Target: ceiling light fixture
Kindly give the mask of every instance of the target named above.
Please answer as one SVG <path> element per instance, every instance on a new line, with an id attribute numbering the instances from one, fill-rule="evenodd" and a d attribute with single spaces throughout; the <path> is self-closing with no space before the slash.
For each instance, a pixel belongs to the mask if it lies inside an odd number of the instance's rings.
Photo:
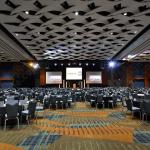
<path id="1" fill-rule="evenodd" d="M 75 14 L 77 17 L 79 14 L 79 12 L 76 11 Z"/>
<path id="2" fill-rule="evenodd" d="M 33 68 L 35 69 L 39 68 L 39 64 L 38 63 L 34 63 L 36 64 L 33 64 Z"/>
<path id="3" fill-rule="evenodd" d="M 114 61 L 110 61 L 109 63 L 109 67 L 112 68 L 114 68 L 116 64 Z"/>
<path id="4" fill-rule="evenodd" d="M 30 61 L 29 66 L 35 69 L 38 69 L 39 68 L 39 64 L 37 63 L 31 62 Z"/>
<path id="5" fill-rule="evenodd" d="M 33 64 L 32 61 L 31 63 L 30 61 L 29 66 L 31 66 L 32 68 Z"/>
<path id="6" fill-rule="evenodd" d="M 135 35 L 137 32 L 138 31 L 134 31 Z"/>
<path id="7" fill-rule="evenodd" d="M 126 16 L 127 14 L 127 12 L 126 12 L 122 15 Z"/>
<path id="8" fill-rule="evenodd" d="M 29 12 L 30 11 L 25 11 L 25 15 L 26 13 L 28 16 Z"/>
<path id="9" fill-rule="evenodd" d="M 130 54 L 126 57 L 129 59 L 131 59 L 135 57 L 137 55 L 130 55 Z"/>
<path id="10" fill-rule="evenodd" d="M 18 36 L 20 34 L 17 33 L 14 35 Z"/>

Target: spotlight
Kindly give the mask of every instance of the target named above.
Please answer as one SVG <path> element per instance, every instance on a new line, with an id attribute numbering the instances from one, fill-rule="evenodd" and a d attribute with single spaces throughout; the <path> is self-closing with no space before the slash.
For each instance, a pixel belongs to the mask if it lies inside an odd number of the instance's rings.
<path id="1" fill-rule="evenodd" d="M 39 64 L 37 63 L 30 62 L 29 65 L 31 67 L 35 69 L 39 68 Z"/>
<path id="2" fill-rule="evenodd" d="M 109 63 L 109 67 L 112 68 L 114 68 L 116 64 L 114 61 L 110 61 Z"/>
<path id="3" fill-rule="evenodd" d="M 33 64 L 33 68 L 35 69 L 39 68 L 39 64 L 38 63 L 34 63 L 36 64 Z"/>
<path id="4" fill-rule="evenodd" d="M 33 67 L 33 63 L 31 62 L 30 61 L 29 66 Z"/>

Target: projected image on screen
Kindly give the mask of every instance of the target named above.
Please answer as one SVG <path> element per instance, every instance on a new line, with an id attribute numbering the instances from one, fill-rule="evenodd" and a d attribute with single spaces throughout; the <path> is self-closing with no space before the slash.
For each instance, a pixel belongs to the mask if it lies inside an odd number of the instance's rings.
<path id="1" fill-rule="evenodd" d="M 62 72 L 46 72 L 46 84 L 61 84 L 62 82 Z"/>
<path id="2" fill-rule="evenodd" d="M 102 82 L 102 76 L 101 72 L 86 72 L 86 83 L 89 84 L 101 84 Z"/>
<path id="3" fill-rule="evenodd" d="M 66 80 L 82 80 L 82 68 L 66 68 Z"/>

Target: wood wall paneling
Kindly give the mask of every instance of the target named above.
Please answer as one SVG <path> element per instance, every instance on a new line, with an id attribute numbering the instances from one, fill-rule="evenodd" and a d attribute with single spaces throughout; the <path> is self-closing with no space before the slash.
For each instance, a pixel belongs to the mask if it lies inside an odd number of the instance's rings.
<path id="1" fill-rule="evenodd" d="M 45 86 L 46 84 L 46 73 L 45 69 L 41 69 L 40 72 L 40 86 Z"/>

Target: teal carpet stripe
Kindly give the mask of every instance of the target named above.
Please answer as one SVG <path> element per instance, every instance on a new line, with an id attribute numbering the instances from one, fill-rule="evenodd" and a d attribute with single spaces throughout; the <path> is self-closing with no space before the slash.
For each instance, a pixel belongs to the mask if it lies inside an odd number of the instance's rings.
<path id="1" fill-rule="evenodd" d="M 17 145 L 17 146 L 22 147 L 25 149 L 30 150 L 40 150 L 41 148 L 42 146 L 42 148 L 47 147 L 48 144 L 51 144 L 55 141 L 60 138 L 61 135 L 57 134 L 58 133 L 49 134 L 45 132 L 41 132 L 33 136 L 27 138 Z"/>
<path id="2" fill-rule="evenodd" d="M 148 145 L 150 145 L 150 131 L 135 131 L 134 134 L 134 142 L 137 143 Z"/>

